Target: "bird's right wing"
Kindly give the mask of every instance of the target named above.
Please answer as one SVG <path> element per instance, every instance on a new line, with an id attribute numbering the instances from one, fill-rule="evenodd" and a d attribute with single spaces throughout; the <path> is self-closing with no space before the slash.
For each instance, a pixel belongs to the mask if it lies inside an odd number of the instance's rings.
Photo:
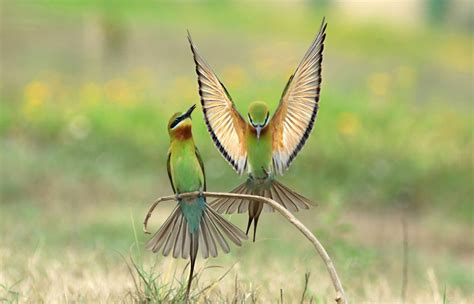
<path id="1" fill-rule="evenodd" d="M 204 59 L 199 54 L 188 32 L 188 38 L 194 58 L 198 78 L 199 90 L 204 117 L 208 130 L 216 146 L 224 157 L 233 167 L 239 174 L 243 173 L 246 167 L 247 161 L 247 155 L 245 143 L 245 133 L 246 123 L 236 109 L 234 104 L 226 89 Z"/>

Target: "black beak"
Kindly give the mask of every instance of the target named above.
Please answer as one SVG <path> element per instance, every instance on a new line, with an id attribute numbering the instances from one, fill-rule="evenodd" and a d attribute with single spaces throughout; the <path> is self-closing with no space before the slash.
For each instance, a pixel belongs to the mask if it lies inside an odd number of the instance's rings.
<path id="1" fill-rule="evenodd" d="M 192 105 L 182 116 L 184 118 L 191 118 L 191 115 L 195 108 L 196 108 L 196 104 Z"/>

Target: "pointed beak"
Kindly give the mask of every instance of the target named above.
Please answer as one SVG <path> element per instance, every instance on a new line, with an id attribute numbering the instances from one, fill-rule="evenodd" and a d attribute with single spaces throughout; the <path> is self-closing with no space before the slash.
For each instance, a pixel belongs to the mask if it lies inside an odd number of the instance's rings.
<path id="1" fill-rule="evenodd" d="M 183 118 L 191 118 L 191 115 L 194 110 L 196 107 L 195 103 L 194 105 L 193 105 L 183 114 Z"/>
<path id="2" fill-rule="evenodd" d="M 261 132 L 262 128 L 260 125 L 256 126 L 255 128 L 257 135 L 257 139 L 261 138 L 260 137 Z"/>

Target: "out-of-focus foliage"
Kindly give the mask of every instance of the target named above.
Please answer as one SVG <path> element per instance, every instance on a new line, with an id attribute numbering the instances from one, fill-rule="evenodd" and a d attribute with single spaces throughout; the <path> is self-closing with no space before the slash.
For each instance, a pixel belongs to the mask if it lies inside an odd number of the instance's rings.
<path id="1" fill-rule="evenodd" d="M 36 247 L 51 255 L 66 248 L 79 251 L 78 256 L 88 256 L 95 250 L 109 259 L 109 249 L 125 253 L 132 243 L 139 248 L 146 238 L 131 233 L 130 218 L 139 223 L 152 197 L 170 193 L 165 166 L 168 141 L 166 122 L 171 114 L 199 101 L 193 63 L 186 39 L 186 28 L 190 31 L 198 47 L 228 89 L 240 111 L 245 112 L 251 100 L 266 100 L 275 109 L 284 86 L 317 31 L 323 15 L 328 21 L 320 110 L 314 131 L 303 150 L 282 180 L 318 203 L 318 207 L 298 216 L 321 236 L 346 277 L 363 272 L 369 280 L 384 270 L 390 286 L 398 286 L 400 241 L 386 239 L 399 234 L 401 213 L 414 228 L 411 273 L 413 279 L 424 279 L 428 268 L 433 267 L 440 281 L 461 295 L 473 295 L 473 274 L 462 266 L 472 263 L 473 242 L 468 238 L 473 219 L 473 146 L 472 93 L 473 67 L 472 55 L 473 35 L 453 22 L 453 13 L 442 16 L 444 1 L 419 2 L 421 9 L 396 22 L 385 22 L 383 14 L 377 18 L 347 13 L 343 5 L 332 1 L 309 3 L 252 4 L 235 2 L 183 3 L 106 1 L 32 2 L 3 2 L 1 23 L 2 31 L 0 122 L 1 149 L 0 210 L 0 261 L 3 253 L 12 270 L 0 276 L 1 286 L 11 286 L 26 271 L 23 267 Z M 305 256 L 301 269 L 306 265 L 310 249 L 294 240 L 288 226 L 280 232 L 273 230 L 269 220 L 262 222 L 263 244 L 239 250 L 232 258 L 264 260 L 271 251 L 273 258 L 294 261 L 294 255 Z M 194 136 L 205 162 L 209 189 L 228 191 L 241 181 L 214 148 L 198 110 L 193 115 Z M 365 300 L 360 279 L 348 279 L 352 295 Z M 25 290 L 35 285 L 26 279 L 20 289 Z M 25 253 L 15 256 L 4 248 L 12 248 Z M 96 267 L 117 263 L 108 261 Z M 281 252 L 283 244 L 291 249 Z M 458 20 L 471 20 L 469 15 Z"/>

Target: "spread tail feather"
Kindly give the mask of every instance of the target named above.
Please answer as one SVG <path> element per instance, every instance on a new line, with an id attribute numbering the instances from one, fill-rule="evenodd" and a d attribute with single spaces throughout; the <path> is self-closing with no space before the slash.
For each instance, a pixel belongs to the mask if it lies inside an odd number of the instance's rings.
<path id="1" fill-rule="evenodd" d="M 236 213 L 243 213 L 248 211 L 249 200 L 238 198 L 220 198 L 210 203 L 211 207 L 219 213 L 221 214 L 224 213 L 229 214 Z M 247 185 L 247 181 L 230 191 L 230 193 L 243 194 L 252 194 L 252 192 Z"/>
<path id="2" fill-rule="evenodd" d="M 241 246 L 243 240 L 248 238 L 239 228 L 232 224 L 216 212 L 206 204 L 198 230 L 194 233 L 190 233 L 187 221 L 180 209 L 179 205 L 175 208 L 170 216 L 150 240 L 145 247 L 154 252 L 162 251 L 162 255 L 167 256 L 172 253 L 173 258 L 180 258 L 187 259 L 191 257 L 191 259 L 196 258 L 194 253 L 200 246 L 203 258 L 214 257 L 218 256 L 218 247 L 225 253 L 229 252 L 230 248 L 226 238 L 238 246 Z"/>
<path id="3" fill-rule="evenodd" d="M 259 195 L 274 200 L 288 210 L 294 212 L 298 211 L 301 209 L 308 209 L 312 204 L 310 200 L 301 195 L 275 180 L 270 180 L 270 187 L 258 189 L 258 186 L 252 185 L 253 181 L 249 179 L 231 191 L 230 193 Z M 225 213 L 229 214 L 237 212 L 242 213 L 248 211 L 249 217 L 246 232 L 247 236 L 253 221 L 254 226 L 253 241 L 255 242 L 258 220 L 262 210 L 273 212 L 274 208 L 269 205 L 260 202 L 250 201 L 246 199 L 238 198 L 221 198 L 209 203 L 218 213 Z M 249 186 L 253 188 L 252 190 Z"/>
<path id="4" fill-rule="evenodd" d="M 247 239 L 247 236 L 238 228 L 229 222 L 206 204 L 198 229 L 192 233 L 189 230 L 188 223 L 181 210 L 179 205 L 174 209 L 172 213 L 165 222 L 146 245 L 147 249 L 157 252 L 161 250 L 164 256 L 168 256 L 172 251 L 172 257 L 177 258 L 190 259 L 190 272 L 185 297 L 185 303 L 188 302 L 198 249 L 200 247 L 203 258 L 214 257 L 218 256 L 218 247 L 220 247 L 224 253 L 228 253 L 230 248 L 226 240 L 226 238 L 238 246 L 241 246 L 243 240 Z"/>
<path id="5" fill-rule="evenodd" d="M 271 188 L 266 191 L 264 196 L 270 198 L 274 200 L 283 206 L 289 211 L 296 212 L 302 209 L 308 209 L 314 204 L 307 198 L 294 191 L 288 187 L 277 181 L 273 179 Z M 274 212 L 273 208 L 268 211 Z"/>
<path id="6" fill-rule="evenodd" d="M 246 181 L 231 191 L 231 193 L 244 194 L 258 195 L 272 199 L 290 211 L 296 212 L 302 209 L 309 209 L 313 204 L 310 200 L 294 191 L 276 180 L 271 180 L 271 185 L 268 189 L 256 190 L 252 191 L 249 187 L 251 180 Z M 248 211 L 250 202 L 246 199 L 236 198 L 220 198 L 210 203 L 211 207 L 219 213 L 224 213 L 229 214 L 236 213 L 243 213 Z M 272 212 L 275 210 L 270 206 L 265 204 L 264 211 Z"/>

